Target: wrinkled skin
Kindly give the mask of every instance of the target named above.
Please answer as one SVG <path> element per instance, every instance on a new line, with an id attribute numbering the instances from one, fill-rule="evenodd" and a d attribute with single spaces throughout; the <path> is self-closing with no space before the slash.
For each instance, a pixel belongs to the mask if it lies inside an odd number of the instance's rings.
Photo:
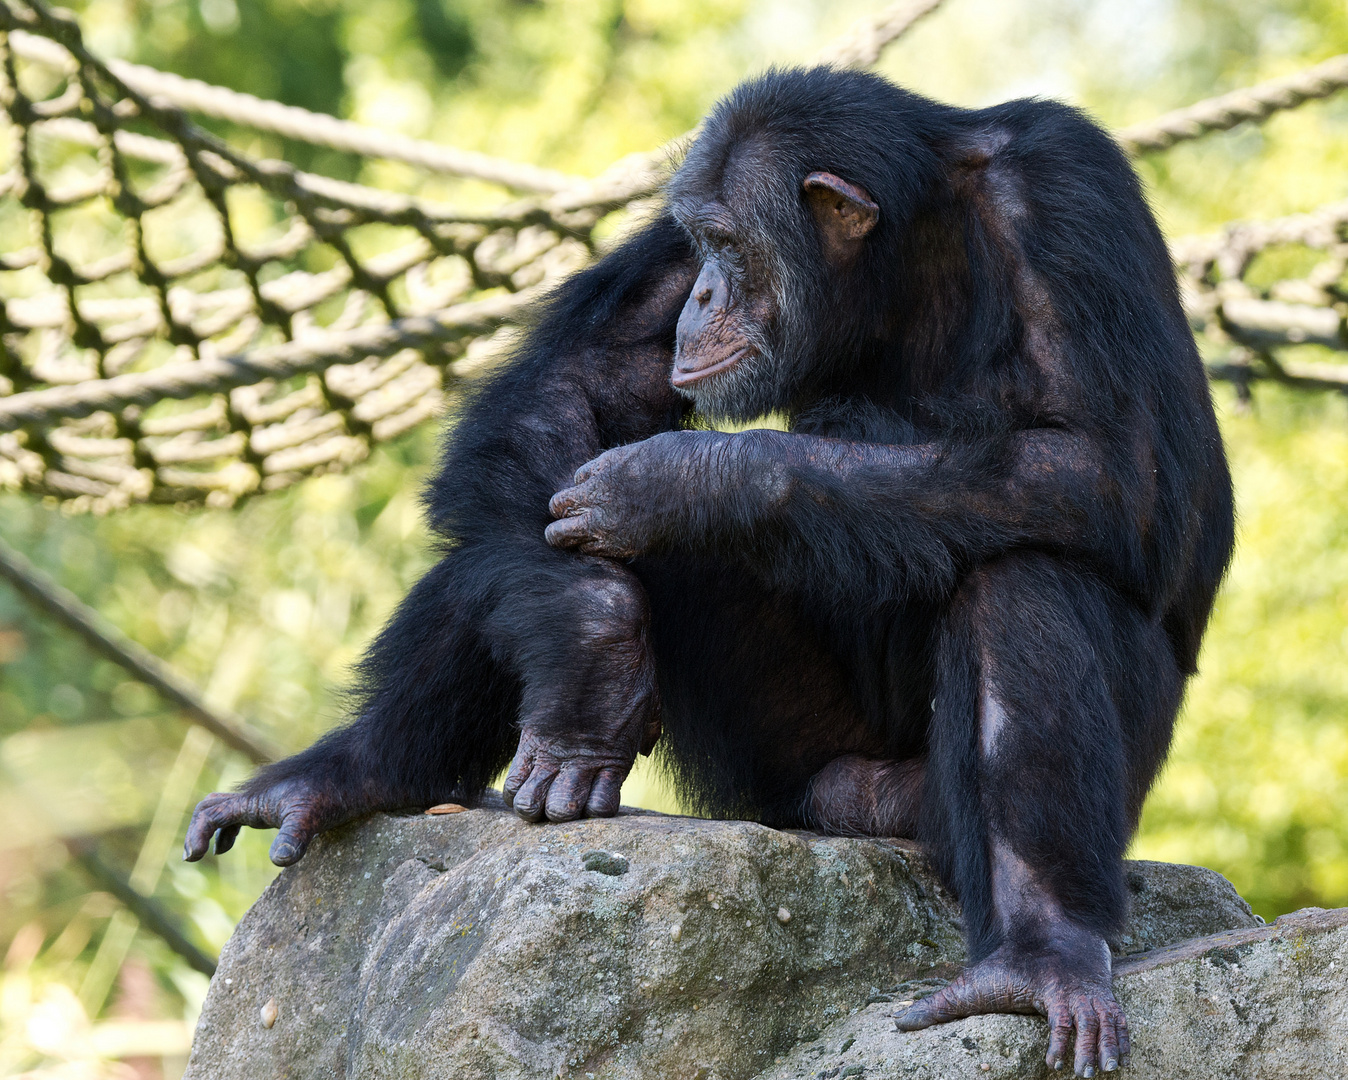
<path id="1" fill-rule="evenodd" d="M 326 795 L 310 783 L 300 778 L 292 778 L 275 784 L 258 793 L 217 793 L 207 796 L 196 808 L 187 831 L 184 847 L 184 860 L 198 862 L 207 852 L 214 834 L 216 855 L 226 853 L 233 845 L 243 825 L 253 828 L 275 828 L 280 830 L 270 846 L 270 861 L 279 866 L 290 866 L 302 857 L 314 836 L 361 816 L 365 811 L 351 804 L 350 799 L 336 800 Z"/>
<path id="2" fill-rule="evenodd" d="M 1113 995 L 1107 945 L 1097 937 L 1063 923 L 1059 940 L 1038 954 L 1020 950 L 1008 944 L 977 965 L 970 966 L 951 984 L 894 1016 L 899 1030 L 912 1031 L 970 1016 L 991 1013 L 1023 1013 L 1047 1017 L 1051 1033 L 1045 1062 L 1054 1070 L 1063 1070 L 1070 1062 L 1075 1076 L 1089 1077 L 1130 1064 L 1130 1038 L 1124 1012 Z M 1075 1055 L 1069 1059 L 1069 1049 L 1075 1040 Z M 1077 939 L 1069 943 L 1060 940 L 1067 935 Z"/>
<path id="3" fill-rule="evenodd" d="M 576 470 L 573 485 L 553 495 L 549 508 L 556 520 L 545 530 L 545 538 L 553 547 L 575 549 L 585 554 L 624 559 L 668 547 L 681 531 L 690 527 L 689 512 L 694 501 L 714 500 L 726 485 L 722 481 L 736 466 L 736 443 L 718 432 L 681 431 L 665 433 L 611 450 Z"/>
<path id="4" fill-rule="evenodd" d="M 526 821 L 570 821 L 584 816 L 609 817 L 618 813 L 620 789 L 639 753 L 649 754 L 660 736 L 659 704 L 655 686 L 654 663 L 648 640 L 649 609 L 640 583 L 626 569 L 607 567 L 606 577 L 589 583 L 585 594 L 587 617 L 577 622 L 574 649 L 586 659 L 568 669 L 586 673 L 562 687 L 546 683 L 526 689 L 519 745 L 502 788 L 505 800 Z M 585 724 L 574 722 L 577 715 L 585 716 Z"/>

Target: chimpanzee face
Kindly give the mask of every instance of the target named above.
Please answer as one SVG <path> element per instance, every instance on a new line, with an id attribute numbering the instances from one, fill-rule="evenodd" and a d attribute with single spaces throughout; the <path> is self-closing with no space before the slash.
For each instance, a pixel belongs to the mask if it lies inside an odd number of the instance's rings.
<path id="1" fill-rule="evenodd" d="M 675 182 L 670 207 L 691 236 L 703 265 L 679 319 L 671 382 L 703 415 L 743 422 L 792 405 L 794 393 L 816 361 L 821 326 L 828 320 L 819 307 L 829 292 L 820 279 L 840 273 L 856 258 L 864 238 L 878 221 L 878 208 L 864 190 L 829 173 L 817 172 L 782 183 L 781 170 L 751 159 L 760 156 L 743 154 L 724 169 L 714 187 L 686 169 Z"/>
<path id="2" fill-rule="evenodd" d="M 706 416 L 744 421 L 779 407 L 787 365 L 782 362 L 778 333 L 782 303 L 779 270 L 737 225 L 733 211 L 718 201 L 710 200 L 694 208 L 684 221 L 697 247 L 703 265 L 679 318 L 671 384 Z"/>

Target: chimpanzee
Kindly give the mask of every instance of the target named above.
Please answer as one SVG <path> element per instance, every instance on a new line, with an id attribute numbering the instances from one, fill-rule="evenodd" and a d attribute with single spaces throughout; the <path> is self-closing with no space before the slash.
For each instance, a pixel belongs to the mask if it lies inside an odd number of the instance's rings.
<path id="1" fill-rule="evenodd" d="M 271 858 L 293 864 L 315 834 L 370 811 L 476 798 L 509 761 L 504 797 L 529 821 L 612 815 L 634 757 L 656 746 L 687 805 L 702 812 L 850 835 L 917 837 L 962 902 L 971 963 L 960 979 L 897 1017 L 905 1030 L 979 1012 L 1043 1012 L 1051 1022 L 1048 1063 L 1063 1068 L 1074 1029 L 1077 1075 L 1128 1063 L 1127 1023 L 1112 994 L 1108 939 L 1125 914 L 1122 856 L 1162 757 L 1234 537 L 1230 481 L 1203 371 L 1183 314 L 1166 248 L 1123 153 L 1093 122 L 1061 103 L 1025 100 L 973 111 L 939 105 L 867 74 L 821 68 L 773 72 L 744 84 L 717 106 L 668 186 L 664 209 L 611 253 L 561 286 L 512 358 L 461 409 L 426 501 L 444 556 L 407 598 L 364 660 L 355 722 L 196 809 L 185 856 L 228 850 L 242 825 L 280 827 Z M 707 419 L 747 423 L 771 413 L 787 418 L 789 430 L 711 431 Z"/>

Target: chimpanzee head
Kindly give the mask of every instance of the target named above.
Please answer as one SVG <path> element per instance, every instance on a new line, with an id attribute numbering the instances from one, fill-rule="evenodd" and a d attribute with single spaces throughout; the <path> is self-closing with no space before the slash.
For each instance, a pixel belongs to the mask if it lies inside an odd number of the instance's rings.
<path id="1" fill-rule="evenodd" d="M 743 84 L 716 107 L 669 186 L 670 210 L 690 234 L 703 266 L 680 317 L 671 382 L 706 415 L 742 421 L 804 404 L 884 332 L 893 293 L 895 239 L 937 174 L 935 155 L 914 120 L 912 104 L 921 100 L 874 76 L 823 68 L 775 72 Z"/>

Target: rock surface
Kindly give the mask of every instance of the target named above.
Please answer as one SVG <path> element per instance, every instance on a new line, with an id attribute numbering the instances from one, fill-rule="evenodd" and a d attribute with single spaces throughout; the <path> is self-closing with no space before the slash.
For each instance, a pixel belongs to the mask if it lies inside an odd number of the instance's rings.
<path id="1" fill-rule="evenodd" d="M 187 1075 L 191 1080 L 521 1078 L 733 1080 L 815 1077 L 1045 1077 L 1046 1023 L 1034 1017 L 977 1017 L 915 1034 L 894 1031 L 891 1000 L 928 992 L 955 973 L 963 956 L 955 907 L 914 847 L 898 841 L 851 840 L 638 812 L 562 825 L 528 825 L 499 807 L 442 816 L 378 816 L 320 839 L 301 863 L 283 872 L 241 923 L 223 954 L 198 1026 Z M 1117 946 L 1116 985 L 1135 1031 L 1134 1077 L 1296 1077 L 1348 1067 L 1348 911 L 1312 914 L 1263 928 L 1224 878 L 1200 868 L 1138 862 L 1127 866 L 1134 910 Z"/>

